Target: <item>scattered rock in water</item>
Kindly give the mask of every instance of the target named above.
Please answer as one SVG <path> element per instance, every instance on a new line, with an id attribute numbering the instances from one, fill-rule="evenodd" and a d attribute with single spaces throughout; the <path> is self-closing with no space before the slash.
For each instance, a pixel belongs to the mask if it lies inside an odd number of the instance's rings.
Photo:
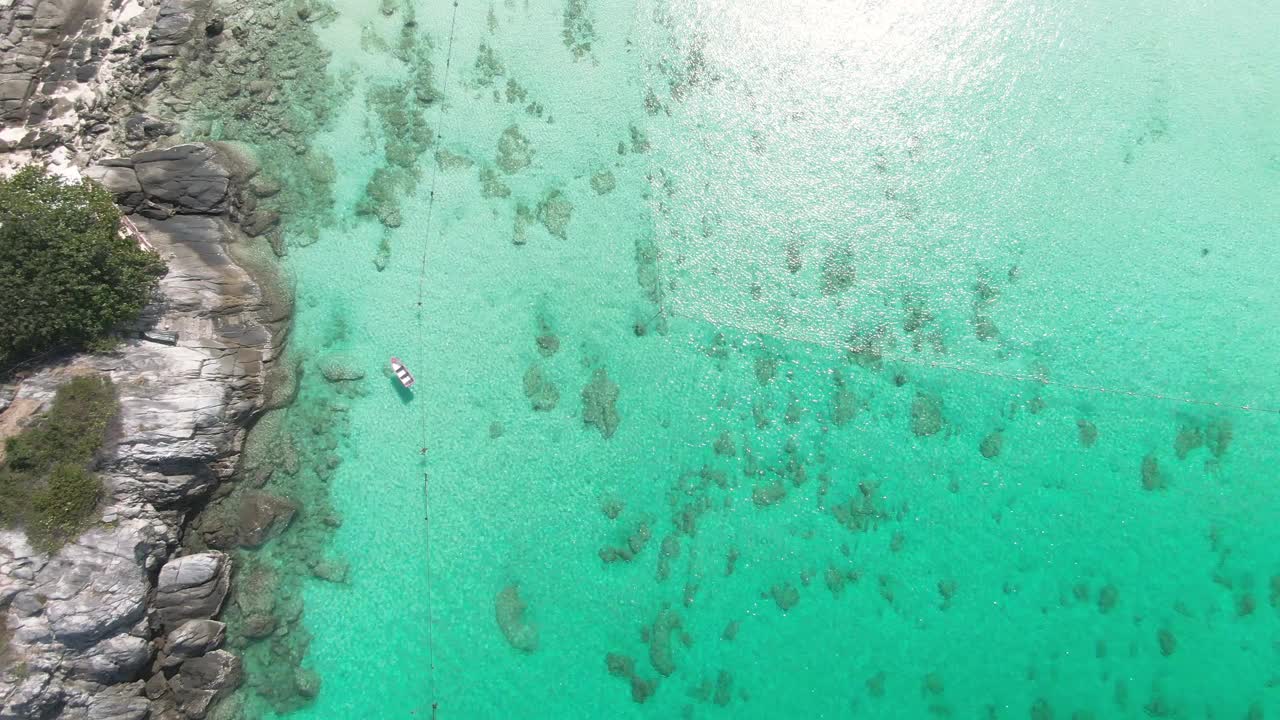
<path id="1" fill-rule="evenodd" d="M 1205 443 L 1214 458 L 1221 459 L 1227 451 L 1233 438 L 1233 428 L 1231 422 L 1225 419 L 1219 419 L 1208 422 L 1205 432 Z"/>
<path id="2" fill-rule="evenodd" d="M 717 455 L 731 457 L 736 455 L 736 447 L 729 433 L 725 430 L 717 439 L 714 443 L 714 450 Z"/>
<path id="3" fill-rule="evenodd" d="M 821 288 L 824 296 L 838 295 L 852 288 L 856 280 L 855 258 L 851 247 L 845 246 L 832 251 L 824 260 L 822 268 Z"/>
<path id="4" fill-rule="evenodd" d="M 853 419 L 857 414 L 860 408 L 859 398 L 847 388 L 842 374 L 837 370 L 834 375 L 836 390 L 832 405 L 831 420 L 837 426 L 843 426 Z"/>
<path id="5" fill-rule="evenodd" d="M 496 158 L 498 166 L 508 174 L 513 174 L 527 167 L 531 164 L 534 152 L 532 146 L 522 133 L 517 125 L 512 125 L 505 129 L 499 139 Z"/>
<path id="6" fill-rule="evenodd" d="M 375 269 L 379 272 L 383 272 L 389 265 L 392 252 L 390 242 L 388 236 L 384 234 L 383 238 L 380 240 L 374 260 Z"/>
<path id="7" fill-rule="evenodd" d="M 242 494 L 238 515 L 239 541 L 241 546 L 251 548 L 259 547 L 269 539 L 278 535 L 286 529 L 292 520 L 298 508 L 292 501 L 262 492 L 255 491 Z"/>
<path id="8" fill-rule="evenodd" d="M 784 422 L 787 424 L 796 424 L 802 421 L 807 410 L 797 397 L 792 395 L 789 400 L 784 416 Z"/>
<path id="9" fill-rule="evenodd" d="M 629 678 L 633 676 L 635 672 L 635 664 L 633 659 L 628 656 L 618 653 L 610 652 L 606 654 L 606 668 L 611 676 Z"/>
<path id="10" fill-rule="evenodd" d="M 468 157 L 464 155 L 455 153 L 445 148 L 441 148 L 436 151 L 434 155 L 435 160 L 440 170 L 445 171 L 464 169 L 468 169 L 474 165 L 474 162 Z"/>
<path id="11" fill-rule="evenodd" d="M 565 45 L 571 52 L 576 61 L 591 53 L 594 31 L 588 0 L 568 0 L 563 11 L 563 21 L 562 38 Z"/>
<path id="12" fill-rule="evenodd" d="M 740 630 L 740 621 L 732 620 L 726 626 L 721 636 L 724 641 L 731 641 L 735 640 Z"/>
<path id="13" fill-rule="evenodd" d="M 846 575 L 833 567 L 828 567 L 825 573 L 825 581 L 828 588 L 834 596 L 839 597 L 843 592 L 846 582 Z"/>
<path id="14" fill-rule="evenodd" d="M 937 395 L 922 393 L 916 394 L 911 406 L 911 431 L 918 437 L 925 437 L 934 435 L 942 429 L 944 424 L 942 399 Z"/>
<path id="15" fill-rule="evenodd" d="M 482 197 L 490 199 L 495 198 L 508 198 L 511 194 L 511 190 L 492 167 L 482 166 L 479 170 L 479 178 L 481 185 L 481 193 Z"/>
<path id="16" fill-rule="evenodd" d="M 609 379 L 607 372 L 603 367 L 594 371 L 592 379 L 583 389 L 581 394 L 583 403 L 583 421 L 586 426 L 597 428 L 605 440 L 612 437 L 621 421 L 616 406 L 620 388 Z"/>
<path id="17" fill-rule="evenodd" d="M 513 244 L 519 246 L 527 243 L 528 235 L 528 227 L 534 223 L 536 218 L 533 210 L 523 203 L 517 203 L 512 240 Z"/>
<path id="18" fill-rule="evenodd" d="M 800 595 L 799 591 L 795 586 L 788 582 L 776 584 L 771 588 L 770 594 L 775 602 L 782 611 L 786 612 L 793 608 L 800 601 Z"/>
<path id="19" fill-rule="evenodd" d="M 876 527 L 880 520 L 888 518 L 888 514 L 877 507 L 875 495 L 875 486 L 867 483 L 859 483 L 859 495 L 850 499 L 844 503 L 832 506 L 831 511 L 839 523 L 851 531 L 856 532 L 866 532 Z"/>
<path id="20" fill-rule="evenodd" d="M 1152 491 L 1158 491 L 1167 489 L 1166 483 L 1160 469 L 1158 460 L 1155 455 L 1150 453 L 1143 458 L 1141 466 L 1142 485 L 1145 490 Z"/>
<path id="21" fill-rule="evenodd" d="M 505 68 L 495 52 L 487 43 L 481 43 L 474 65 L 476 83 L 482 87 L 492 87 L 498 77 L 505 75 Z"/>
<path id="22" fill-rule="evenodd" d="M 608 170 L 604 170 L 593 175 L 590 181 L 591 186 L 598 195 L 605 195 L 613 191 L 616 186 L 616 180 L 612 172 Z"/>
<path id="23" fill-rule="evenodd" d="M 1158 644 L 1162 655 L 1166 657 L 1170 656 L 1175 652 L 1177 645 L 1177 640 L 1173 633 L 1167 628 L 1160 628 L 1157 633 Z"/>
<path id="24" fill-rule="evenodd" d="M 939 594 L 942 598 L 941 609 L 946 610 L 950 608 L 953 599 L 958 587 L 958 583 L 953 579 L 943 579 L 938 582 L 937 586 Z"/>
<path id="25" fill-rule="evenodd" d="M 1205 444 L 1205 439 L 1200 427 L 1192 420 L 1183 418 L 1174 441 L 1175 454 L 1179 460 L 1184 460 L 1190 452 L 1201 447 Z"/>
<path id="26" fill-rule="evenodd" d="M 320 675 L 312 670 L 304 668 L 295 668 L 294 673 L 294 686 L 297 693 L 303 698 L 312 699 L 318 695 L 322 682 Z"/>
<path id="27" fill-rule="evenodd" d="M 1099 591 L 1098 600 L 1099 611 L 1104 614 L 1110 613 L 1115 607 L 1118 601 L 1118 590 L 1114 585 L 1108 584 L 1102 587 Z"/>
<path id="28" fill-rule="evenodd" d="M 560 190 L 553 190 L 544 197 L 537 207 L 536 214 L 539 221 L 550 234 L 561 239 L 567 239 L 567 228 L 573 213 L 574 206 Z"/>
<path id="29" fill-rule="evenodd" d="M 778 359 L 770 355 L 763 355 L 756 358 L 754 364 L 754 370 L 757 381 L 761 386 L 767 385 L 775 379 L 777 374 L 779 363 Z"/>
<path id="30" fill-rule="evenodd" d="M 530 402 L 532 409 L 541 412 L 547 412 L 553 410 L 558 404 L 560 396 L 558 388 L 555 384 L 545 377 L 541 367 L 535 364 L 529 367 L 523 378 L 523 385 L 524 393 Z"/>
<path id="31" fill-rule="evenodd" d="M 633 701 L 639 704 L 643 704 L 656 690 L 656 682 L 648 680 L 637 674 L 631 678 L 631 692 Z"/>
<path id="32" fill-rule="evenodd" d="M 665 677 L 671 676 L 676 671 L 676 664 L 674 660 L 672 640 L 673 633 L 682 628 L 682 622 L 679 616 L 675 611 L 668 609 L 663 609 L 649 630 L 648 637 L 651 664 L 658 673 Z"/>
<path id="33" fill-rule="evenodd" d="M 976 311 L 971 320 L 975 335 L 980 341 L 984 342 L 998 338 L 999 331 L 990 315 L 983 312 Z"/>
<path id="34" fill-rule="evenodd" d="M 513 583 L 503 588 L 497 595 L 495 601 L 496 619 L 499 627 L 508 643 L 515 649 L 527 653 L 532 653 L 537 649 L 539 640 L 537 627 L 526 621 L 526 605 L 519 595 L 517 584 Z"/>
<path id="35" fill-rule="evenodd" d="M 885 690 L 886 673 L 881 670 L 867 680 L 865 684 L 869 695 L 874 698 L 880 698 L 884 696 Z"/>
<path id="36" fill-rule="evenodd" d="M 733 685 L 732 676 L 726 670 L 720 670 L 717 677 L 713 700 L 716 705 L 723 707 L 728 705 L 732 698 L 732 689 Z"/>
<path id="37" fill-rule="evenodd" d="M 644 550 L 652 536 L 652 532 L 647 522 L 641 520 L 623 546 L 617 547 L 606 547 L 601 549 L 598 554 L 602 561 L 607 564 L 619 561 L 629 562 Z M 606 507 L 606 514 L 610 513 L 610 508 Z M 620 503 L 617 507 L 619 514 L 621 510 Z"/>
<path id="38" fill-rule="evenodd" d="M 604 501 L 601 508 L 603 513 L 611 520 L 617 519 L 624 509 L 623 503 L 616 499 L 611 498 Z"/>
<path id="39" fill-rule="evenodd" d="M 638 154 L 646 153 L 651 150 L 651 143 L 642 130 L 641 130 L 633 124 L 629 126 L 629 135 L 631 148 L 631 152 Z"/>
<path id="40" fill-rule="evenodd" d="M 374 172 L 367 184 L 364 194 L 355 206 L 356 215 L 373 215 L 387 228 L 398 228 L 402 223 L 400 208 L 400 197 L 416 187 L 416 178 L 403 168 L 389 167 L 381 167 Z"/>
<path id="41" fill-rule="evenodd" d="M 502 422 L 498 421 L 492 421 L 489 426 L 488 432 L 490 439 L 499 439 L 505 434 L 505 428 Z"/>
<path id="42" fill-rule="evenodd" d="M 548 331 L 544 331 L 542 334 L 538 335 L 535 342 L 539 353 L 544 357 L 551 357 L 560 349 L 560 340 L 556 335 Z"/>
<path id="43" fill-rule="evenodd" d="M 349 565 L 344 561 L 322 560 L 312 565 L 312 575 L 316 578 L 328 582 L 336 584 L 341 584 L 346 583 L 349 573 Z"/>
<path id="44" fill-rule="evenodd" d="M 328 382 L 347 382 L 362 379 L 366 374 L 354 359 L 344 355 L 335 354 L 323 357 L 317 362 L 322 375 Z"/>
<path id="45" fill-rule="evenodd" d="M 983 457 L 987 459 L 993 459 L 999 456 L 1001 452 L 1003 444 L 1003 437 L 1002 432 L 997 430 L 990 433 L 980 442 L 980 451 Z"/>
<path id="46" fill-rule="evenodd" d="M 1096 442 L 1098 438 L 1098 430 L 1095 424 L 1085 419 L 1077 419 L 1077 424 L 1079 436 L 1079 441 L 1082 447 L 1088 448 L 1093 446 Z"/>
<path id="47" fill-rule="evenodd" d="M 786 497 L 787 491 L 786 485 L 779 478 L 775 478 L 772 482 L 766 485 L 758 485 L 753 487 L 752 496 L 752 500 L 754 505 L 759 508 L 770 506 L 782 501 Z"/>

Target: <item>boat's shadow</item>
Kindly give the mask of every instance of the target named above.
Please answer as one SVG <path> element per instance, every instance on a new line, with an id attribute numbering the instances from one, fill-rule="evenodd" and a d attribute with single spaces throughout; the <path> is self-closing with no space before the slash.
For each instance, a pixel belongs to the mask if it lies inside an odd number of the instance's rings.
<path id="1" fill-rule="evenodd" d="M 406 405 L 410 403 L 414 396 L 413 391 L 404 387 L 393 375 L 389 380 L 390 385 L 402 403 Z"/>

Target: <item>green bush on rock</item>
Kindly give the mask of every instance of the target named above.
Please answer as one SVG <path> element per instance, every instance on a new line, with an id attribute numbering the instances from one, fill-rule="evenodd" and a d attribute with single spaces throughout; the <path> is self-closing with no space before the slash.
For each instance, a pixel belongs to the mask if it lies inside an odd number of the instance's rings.
<path id="1" fill-rule="evenodd" d="M 92 182 L 68 183 L 32 165 L 8 179 L 0 179 L 0 364 L 6 364 L 56 348 L 81 348 L 101 340 L 112 327 L 135 317 L 149 301 L 164 267 L 161 260 L 118 233 L 120 215 L 109 192 Z"/>
<path id="2" fill-rule="evenodd" d="M 114 387 L 106 377 L 87 376 L 75 378 L 59 388 L 50 411 L 21 433 L 6 442 L 4 462 L 0 467 L 0 525 L 25 527 L 30 541 L 40 549 L 53 550 L 74 537 L 90 523 L 103 491 L 102 482 L 91 469 L 118 408 Z"/>

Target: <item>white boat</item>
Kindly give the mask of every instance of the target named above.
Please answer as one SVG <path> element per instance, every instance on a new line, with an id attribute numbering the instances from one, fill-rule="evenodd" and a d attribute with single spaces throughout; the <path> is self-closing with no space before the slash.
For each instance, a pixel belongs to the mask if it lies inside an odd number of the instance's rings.
<path id="1" fill-rule="evenodd" d="M 399 358 L 393 356 L 390 359 L 390 364 L 393 372 L 397 378 L 406 389 L 411 388 L 415 382 L 414 378 Z"/>

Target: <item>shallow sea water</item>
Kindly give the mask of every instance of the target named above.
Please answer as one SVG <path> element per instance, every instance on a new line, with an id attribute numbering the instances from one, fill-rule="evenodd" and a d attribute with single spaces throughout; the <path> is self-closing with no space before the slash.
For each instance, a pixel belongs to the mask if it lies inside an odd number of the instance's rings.
<path id="1" fill-rule="evenodd" d="M 332 551 L 352 563 L 349 584 L 308 584 L 305 623 L 315 636 L 307 663 L 324 678 L 320 696 L 296 718 L 409 718 L 462 718 L 735 717 L 1269 717 L 1280 713 L 1280 511 L 1276 229 L 1280 224 L 1280 49 L 1271 37 L 1280 17 L 1275 3 L 901 2 L 623 0 L 407 2 L 387 17 L 375 3 L 344 0 L 319 32 L 350 99 L 315 145 L 335 160 L 338 224 L 289 256 L 299 285 L 295 351 L 360 357 L 367 372 L 330 489 L 342 521 Z M 428 38 L 439 101 L 424 110 L 436 143 L 414 160 L 419 181 L 400 193 L 397 229 L 355 211 L 394 134 L 369 98 L 405 82 L 411 69 L 393 50 L 404 34 Z M 618 426 L 611 436 L 584 421 L 584 390 L 602 370 L 617 387 Z M 514 584 L 523 603 L 532 653 L 508 644 L 496 618 L 496 597 Z M 500 166 L 500 137 L 514 124 L 533 151 L 526 167 Z M 381 367 L 396 354 L 418 375 L 413 396 L 400 393 Z M 642 523 L 653 535 L 630 561 L 604 562 L 601 549 L 624 546 Z M 609 673 L 608 653 L 628 656 L 649 697 L 635 703 L 631 680 Z M 482 193 L 485 168 L 510 189 L 506 198 Z"/>

